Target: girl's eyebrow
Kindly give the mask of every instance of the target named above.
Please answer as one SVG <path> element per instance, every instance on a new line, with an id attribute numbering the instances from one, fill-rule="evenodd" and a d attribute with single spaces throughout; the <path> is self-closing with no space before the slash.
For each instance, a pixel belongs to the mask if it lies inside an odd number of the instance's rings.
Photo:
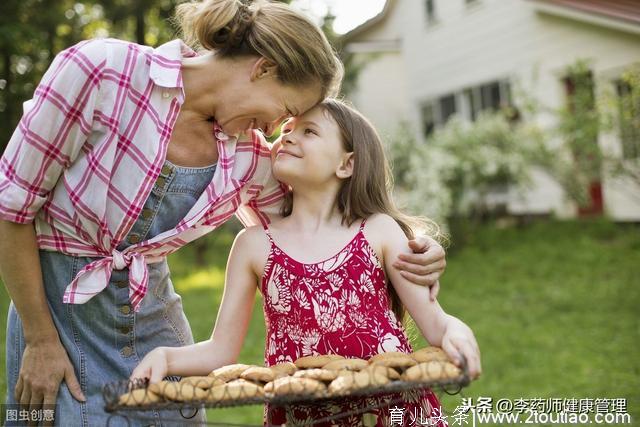
<path id="1" fill-rule="evenodd" d="M 319 127 L 315 122 L 306 120 L 307 121 L 305 121 L 300 124 L 307 124 L 317 127 Z"/>

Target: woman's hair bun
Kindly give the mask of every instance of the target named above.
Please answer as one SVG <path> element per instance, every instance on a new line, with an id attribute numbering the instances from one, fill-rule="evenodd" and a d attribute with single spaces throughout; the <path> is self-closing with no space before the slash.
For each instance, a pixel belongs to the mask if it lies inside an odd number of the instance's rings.
<path id="1" fill-rule="evenodd" d="M 178 5 L 176 9 L 176 18 L 183 30 L 185 39 L 188 43 L 197 44 L 205 48 L 223 53 L 230 51 L 242 50 L 245 37 L 253 24 L 256 12 L 253 8 L 250 1 L 230 0 L 206 0 L 201 2 L 191 2 Z"/>
<path id="2" fill-rule="evenodd" d="M 176 7 L 176 21 L 181 26 L 185 41 L 195 47 L 200 46 L 208 50 L 216 51 L 216 55 L 228 58 L 251 55 L 265 58 L 277 66 L 277 77 L 281 83 L 299 87 L 310 84 L 321 84 L 320 98 L 337 93 L 343 73 L 343 66 L 323 32 L 316 24 L 303 14 L 293 9 L 287 4 L 279 1 L 261 0 L 201 0 L 181 4 Z"/>

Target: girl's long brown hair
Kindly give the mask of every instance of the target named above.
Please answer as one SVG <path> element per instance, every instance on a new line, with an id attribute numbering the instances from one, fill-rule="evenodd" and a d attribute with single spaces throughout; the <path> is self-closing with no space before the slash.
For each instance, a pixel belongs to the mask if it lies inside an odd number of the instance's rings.
<path id="1" fill-rule="evenodd" d="M 326 99 L 320 105 L 335 121 L 340 129 L 344 148 L 348 152 L 353 152 L 354 166 L 352 177 L 344 179 L 337 196 L 337 205 L 342 217 L 342 223 L 350 226 L 356 221 L 367 218 L 377 213 L 386 214 L 394 218 L 409 239 L 413 239 L 417 232 L 424 233 L 436 239 L 441 239 L 442 235 L 437 224 L 428 218 L 405 215 L 396 207 L 392 196 L 393 182 L 389 164 L 386 158 L 380 137 L 370 122 L 358 112 L 341 101 L 334 99 Z M 406 310 L 392 285 L 388 286 L 391 308 L 399 321 L 403 320 Z M 290 192 L 286 197 L 282 210 L 283 217 L 290 215 L 293 207 L 293 198 Z"/>

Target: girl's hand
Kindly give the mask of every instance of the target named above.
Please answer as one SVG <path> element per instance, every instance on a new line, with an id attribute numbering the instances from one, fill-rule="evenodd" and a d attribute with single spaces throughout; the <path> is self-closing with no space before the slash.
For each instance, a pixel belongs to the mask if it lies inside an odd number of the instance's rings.
<path id="1" fill-rule="evenodd" d="M 168 367 L 166 350 L 162 347 L 158 347 L 147 354 L 134 370 L 130 377 L 131 381 L 138 379 L 149 379 L 149 383 L 155 383 L 161 381 L 164 377 L 168 375 Z"/>
<path id="2" fill-rule="evenodd" d="M 421 235 L 408 242 L 409 247 L 414 254 L 400 254 L 393 265 L 400 273 L 404 278 L 417 285 L 426 286 L 430 287 L 430 297 L 431 301 L 435 301 L 440 288 L 439 279 L 443 273 L 446 265 L 445 252 L 442 246 L 435 240 L 425 235 Z"/>
<path id="3" fill-rule="evenodd" d="M 456 318 L 451 318 L 442 339 L 442 348 L 450 357 L 459 368 L 462 364 L 462 355 L 466 358 L 467 365 L 471 379 L 474 379 L 480 376 L 481 372 L 480 351 L 474 335 L 471 329 L 465 324 Z"/>

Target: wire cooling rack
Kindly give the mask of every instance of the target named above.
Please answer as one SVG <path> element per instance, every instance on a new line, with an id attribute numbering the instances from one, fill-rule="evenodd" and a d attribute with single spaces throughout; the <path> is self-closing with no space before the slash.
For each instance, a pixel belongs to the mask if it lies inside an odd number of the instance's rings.
<path id="1" fill-rule="evenodd" d="M 354 372 L 342 372 L 342 376 L 353 376 L 349 383 L 354 387 L 340 392 L 332 392 L 326 387 L 319 390 L 315 387 L 309 388 L 302 385 L 292 386 L 277 393 L 264 391 L 263 385 L 241 380 L 235 380 L 223 385 L 206 388 L 208 384 L 198 384 L 197 380 L 190 385 L 180 381 L 166 381 L 159 390 L 156 384 L 156 393 L 149 391 L 149 384 L 145 381 L 134 381 L 124 380 L 106 384 L 103 389 L 105 410 L 112 415 L 111 423 L 121 425 L 123 420 L 128 425 L 131 419 L 156 421 L 155 411 L 175 411 L 176 417 L 162 416 L 163 422 L 174 423 L 179 425 L 202 424 L 201 420 L 194 417 L 199 411 L 203 411 L 207 408 L 222 408 L 238 406 L 269 404 L 273 407 L 287 407 L 293 405 L 319 405 L 344 403 L 346 399 L 358 399 L 364 403 L 367 397 L 379 399 L 369 399 L 355 411 L 341 413 L 327 418 L 319 419 L 304 425 L 315 425 L 329 421 L 337 421 L 341 418 L 355 414 L 363 413 L 402 402 L 403 398 L 399 393 L 429 389 L 440 390 L 448 394 L 456 394 L 471 382 L 466 362 L 464 359 L 458 375 L 444 374 L 445 362 L 432 361 L 429 374 L 431 379 L 410 381 L 403 378 L 392 380 L 384 384 L 376 383 L 374 371 L 369 371 L 370 380 L 359 384 L 355 374 L 362 380 L 362 373 L 368 371 Z M 206 425 L 247 426 L 255 426 L 246 424 L 217 423 L 209 420 Z M 442 374 L 433 369 L 436 363 L 441 363 Z M 266 425 L 272 425 L 268 419 Z"/>

